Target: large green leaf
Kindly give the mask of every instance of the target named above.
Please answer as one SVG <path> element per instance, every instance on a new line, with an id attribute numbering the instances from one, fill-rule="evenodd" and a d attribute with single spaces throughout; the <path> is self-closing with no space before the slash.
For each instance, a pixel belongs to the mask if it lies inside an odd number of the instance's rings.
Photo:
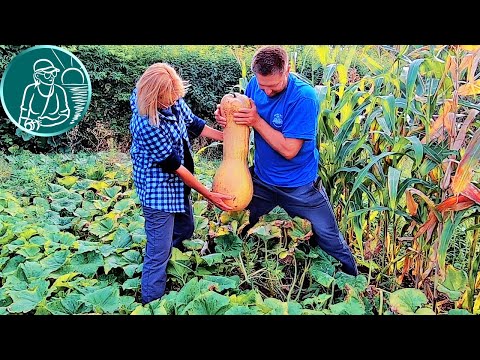
<path id="1" fill-rule="evenodd" d="M 122 187 L 118 186 L 111 186 L 113 187 L 109 187 L 102 190 L 101 192 L 106 195 L 110 198 L 115 198 L 117 194 L 119 194 L 122 189 Z M 129 199 L 125 199 L 123 200 L 127 200 Z"/>
<path id="2" fill-rule="evenodd" d="M 333 303 L 330 307 L 331 312 L 332 310 L 332 314 L 339 315 L 365 315 L 365 305 L 361 300 L 356 297 L 352 297 L 344 301 L 334 304 Z"/>
<path id="3" fill-rule="evenodd" d="M 133 278 L 131 279 L 127 279 L 122 285 L 122 289 L 125 290 L 132 290 L 130 289 L 136 290 L 140 290 L 141 280 L 140 278 Z"/>
<path id="4" fill-rule="evenodd" d="M 128 264 L 128 262 L 125 258 L 121 256 L 116 254 L 111 254 L 113 255 L 110 255 L 104 259 L 104 270 L 106 274 L 108 274 L 112 268 L 122 268 Z"/>
<path id="5" fill-rule="evenodd" d="M 186 306 L 184 310 L 185 314 L 192 315 L 222 315 L 228 310 L 230 301 L 228 297 L 217 293 L 212 291 L 210 291 L 200 295 L 196 297 Z"/>
<path id="6" fill-rule="evenodd" d="M 135 202 L 132 199 L 128 198 L 127 199 L 123 199 L 117 202 L 114 206 L 114 210 L 115 210 L 121 213 L 125 213 L 126 212 L 132 208 L 135 208 L 136 206 Z"/>
<path id="7" fill-rule="evenodd" d="M 267 308 L 267 313 L 270 315 L 300 315 L 302 312 L 302 308 L 300 304 L 294 301 L 283 302 L 275 298 L 266 298 L 262 304 Z"/>
<path id="8" fill-rule="evenodd" d="M 201 257 L 206 262 L 208 266 L 211 266 L 215 264 L 219 264 L 223 263 L 223 258 L 224 258 L 222 253 L 214 253 L 206 255 L 205 255 Z"/>
<path id="9" fill-rule="evenodd" d="M 410 314 L 414 314 L 416 310 L 422 306 L 427 303 L 427 299 L 425 295 L 421 290 L 413 288 L 405 288 L 393 292 L 390 296 L 390 308 L 395 312 L 403 315 Z"/>
<path id="10" fill-rule="evenodd" d="M 353 276 L 345 273 L 344 272 L 340 272 L 336 274 L 335 279 L 336 283 L 339 288 L 343 290 L 346 286 L 347 284 L 354 288 L 358 293 L 360 293 L 367 289 L 368 282 L 367 278 L 363 275 L 361 274 L 357 276 Z"/>
<path id="11" fill-rule="evenodd" d="M 69 162 L 63 163 L 56 169 L 56 173 L 62 176 L 67 176 L 71 175 L 75 173 L 76 169 L 74 162 L 70 161 Z"/>
<path id="12" fill-rule="evenodd" d="M 64 245 L 68 247 L 72 246 L 76 240 L 76 236 L 71 233 L 67 232 L 55 232 L 45 231 L 43 235 L 46 239 L 51 241 L 51 242 Z"/>
<path id="13" fill-rule="evenodd" d="M 240 282 L 240 277 L 237 275 L 230 276 L 230 277 L 214 275 L 209 275 L 204 277 L 204 280 L 209 281 L 216 284 L 217 289 L 215 290 L 220 292 L 227 289 L 236 289 L 238 286 Z"/>
<path id="14" fill-rule="evenodd" d="M 43 268 L 44 267 L 48 274 L 54 271 L 55 271 L 65 264 L 69 255 L 71 254 L 69 250 L 58 250 L 39 261 Z"/>
<path id="15" fill-rule="evenodd" d="M 13 290 L 9 292 L 9 294 L 13 301 L 11 305 L 7 307 L 8 311 L 14 313 L 26 313 L 35 309 L 38 304 L 45 299 L 47 294 L 49 285 L 48 281 L 41 279 L 37 279 L 30 284 L 28 289 L 22 290 Z"/>
<path id="16" fill-rule="evenodd" d="M 92 251 L 98 251 L 100 247 L 102 244 L 98 242 L 94 241 L 90 241 L 78 240 L 76 243 L 77 250 L 76 253 L 79 254 Z M 113 247 L 112 250 L 113 252 Z"/>
<path id="17" fill-rule="evenodd" d="M 227 310 L 224 314 L 225 315 L 262 315 L 261 311 L 258 307 L 254 306 L 248 307 L 250 306 L 241 305 L 237 305 L 239 306 L 233 306 Z"/>
<path id="18" fill-rule="evenodd" d="M 83 295 L 76 293 L 71 293 L 66 295 L 62 298 L 54 298 L 46 303 L 46 309 L 54 315 L 71 315 L 88 313 L 92 310 L 92 306 L 89 304 L 85 304 L 83 300 Z"/>
<path id="19" fill-rule="evenodd" d="M 446 293 L 450 299 L 450 300 L 455 301 L 459 299 L 463 291 L 467 288 L 468 280 L 467 274 L 464 270 L 460 269 L 455 269 L 452 265 L 448 264 L 446 270 L 446 275 L 444 281 L 438 285 L 437 289 L 442 292 Z"/>
<path id="20" fill-rule="evenodd" d="M 24 256 L 16 255 L 9 259 L 7 263 L 3 269 L 1 273 L 2 277 L 6 277 L 16 271 L 20 264 L 26 260 Z"/>
<path id="21" fill-rule="evenodd" d="M 88 230 L 93 234 L 101 238 L 115 230 L 115 229 L 117 225 L 115 221 L 109 218 L 105 218 L 107 219 L 96 220 L 89 225 Z"/>
<path id="22" fill-rule="evenodd" d="M 53 199 L 50 205 L 52 210 L 60 212 L 61 210 L 65 209 L 70 212 L 73 213 L 78 206 L 82 201 L 83 200 L 82 196 L 76 193 L 68 193 L 65 197 L 57 198 L 58 199 Z"/>
<path id="23" fill-rule="evenodd" d="M 118 309 L 120 305 L 120 301 L 119 288 L 116 286 L 109 286 L 84 295 L 84 299 L 93 306 L 95 312 L 100 313 L 113 313 Z"/>
<path id="24" fill-rule="evenodd" d="M 39 264 L 40 263 L 27 261 L 21 264 L 20 263 L 20 267 L 23 271 L 25 275 L 25 276 L 29 282 L 36 279 L 41 279 L 45 278 L 48 274 L 48 272 Z"/>
<path id="25" fill-rule="evenodd" d="M 89 277 L 93 276 L 97 272 L 98 268 L 104 265 L 104 262 L 102 256 L 92 251 L 93 252 L 89 252 L 81 254 L 77 254 L 72 257 L 69 262 L 68 262 L 58 270 L 58 274 L 64 274 L 72 272 L 77 272 Z"/>
<path id="26" fill-rule="evenodd" d="M 327 263 L 325 262 L 322 263 L 317 263 L 313 264 L 309 270 L 310 273 L 313 279 L 320 284 L 325 287 L 329 287 L 334 280 L 334 277 L 325 271 L 324 266 L 321 265 Z M 330 264 L 329 264 L 332 268 L 334 266 Z M 330 270 L 326 270 L 329 271 L 330 273 Z"/>
<path id="27" fill-rule="evenodd" d="M 114 248 L 119 249 L 123 249 L 128 248 L 132 241 L 132 239 L 129 232 L 126 227 L 120 225 L 114 234 L 113 240 L 111 244 Z"/>
<path id="28" fill-rule="evenodd" d="M 241 239 L 237 235 L 230 233 L 224 235 L 218 236 L 215 240 L 216 245 L 215 246 L 215 251 L 223 253 L 224 256 L 229 257 L 238 257 L 240 253 L 243 249 L 243 243 Z"/>

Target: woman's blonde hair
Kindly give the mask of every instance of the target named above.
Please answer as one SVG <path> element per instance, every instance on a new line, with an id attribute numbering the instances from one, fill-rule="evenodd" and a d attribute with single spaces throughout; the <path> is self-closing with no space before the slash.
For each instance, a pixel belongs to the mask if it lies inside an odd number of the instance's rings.
<path id="1" fill-rule="evenodd" d="M 173 67 L 166 63 L 155 63 L 147 68 L 138 81 L 136 85 L 137 91 L 137 102 L 139 113 L 141 116 L 147 115 L 151 124 L 155 126 L 159 125 L 158 110 L 165 109 L 171 106 L 180 98 L 185 96 L 188 86 L 188 82 L 182 80 Z"/>

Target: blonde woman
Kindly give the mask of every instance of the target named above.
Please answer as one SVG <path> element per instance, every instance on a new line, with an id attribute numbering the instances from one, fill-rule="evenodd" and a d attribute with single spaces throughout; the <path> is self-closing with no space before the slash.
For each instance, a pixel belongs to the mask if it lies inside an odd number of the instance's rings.
<path id="1" fill-rule="evenodd" d="M 200 136 L 222 141 L 224 133 L 206 125 L 206 121 L 193 114 L 191 110 L 184 100 L 188 85 L 177 73 L 173 67 L 165 63 L 155 63 L 146 69 L 139 79 L 130 98 L 132 113 L 130 124 L 132 143 L 130 151 L 133 165 L 133 178 L 136 192 L 140 200 L 145 220 L 145 230 L 147 239 L 142 272 L 141 289 L 142 303 L 145 304 L 162 297 L 165 292 L 167 276 L 166 269 L 173 246 L 183 250 L 182 241 L 191 237 L 194 230 L 194 225 L 190 195 L 191 187 L 223 211 L 232 209 L 223 202 L 232 196 L 211 192 L 194 177 L 194 165 L 191 153 L 191 139 Z"/>

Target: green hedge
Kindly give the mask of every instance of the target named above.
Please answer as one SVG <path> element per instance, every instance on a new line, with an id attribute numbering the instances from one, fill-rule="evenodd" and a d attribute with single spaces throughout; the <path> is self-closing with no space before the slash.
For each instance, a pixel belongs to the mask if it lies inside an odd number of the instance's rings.
<path id="1" fill-rule="evenodd" d="M 14 144 L 35 152 L 83 150 L 99 150 L 107 136 L 124 151 L 129 145 L 130 137 L 128 128 L 130 116 L 129 96 L 138 78 L 146 68 L 155 62 L 167 62 L 177 69 L 182 78 L 192 84 L 186 96 L 186 101 L 197 115 L 207 120 L 208 124 L 213 125 L 213 113 L 222 96 L 238 84 L 241 73 L 241 68 L 232 52 L 225 46 L 196 47 L 192 46 L 137 46 L 117 47 L 97 45 L 85 45 L 75 46 L 62 46 L 79 58 L 89 73 L 92 85 L 92 100 L 87 114 L 75 129 L 75 138 L 72 140 L 72 133 L 47 138 L 33 137 L 19 130 L 7 117 L 3 109 L 0 109 L 0 150 L 4 150 Z M 32 45 L 0 45 L 0 69 L 2 73 L 13 56 Z"/>

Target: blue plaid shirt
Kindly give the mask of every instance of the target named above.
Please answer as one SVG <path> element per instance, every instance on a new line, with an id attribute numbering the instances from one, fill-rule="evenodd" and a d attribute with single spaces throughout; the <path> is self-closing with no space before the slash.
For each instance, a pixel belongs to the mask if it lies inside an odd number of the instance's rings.
<path id="1" fill-rule="evenodd" d="M 133 177 L 135 189 L 142 205 L 170 213 L 185 212 L 184 205 L 184 183 L 177 174 L 165 172 L 156 164 L 166 159 L 174 150 L 181 159 L 183 166 L 185 160 L 183 140 L 187 142 L 189 150 L 191 150 L 190 138 L 198 137 L 203 130 L 206 121 L 194 115 L 182 97 L 170 108 L 159 111 L 159 127 L 150 125 L 148 117 L 139 115 L 137 105 L 136 88 L 129 97 L 132 113 L 130 124 L 130 130 L 132 137 L 132 144 L 130 150 L 133 167 Z"/>

